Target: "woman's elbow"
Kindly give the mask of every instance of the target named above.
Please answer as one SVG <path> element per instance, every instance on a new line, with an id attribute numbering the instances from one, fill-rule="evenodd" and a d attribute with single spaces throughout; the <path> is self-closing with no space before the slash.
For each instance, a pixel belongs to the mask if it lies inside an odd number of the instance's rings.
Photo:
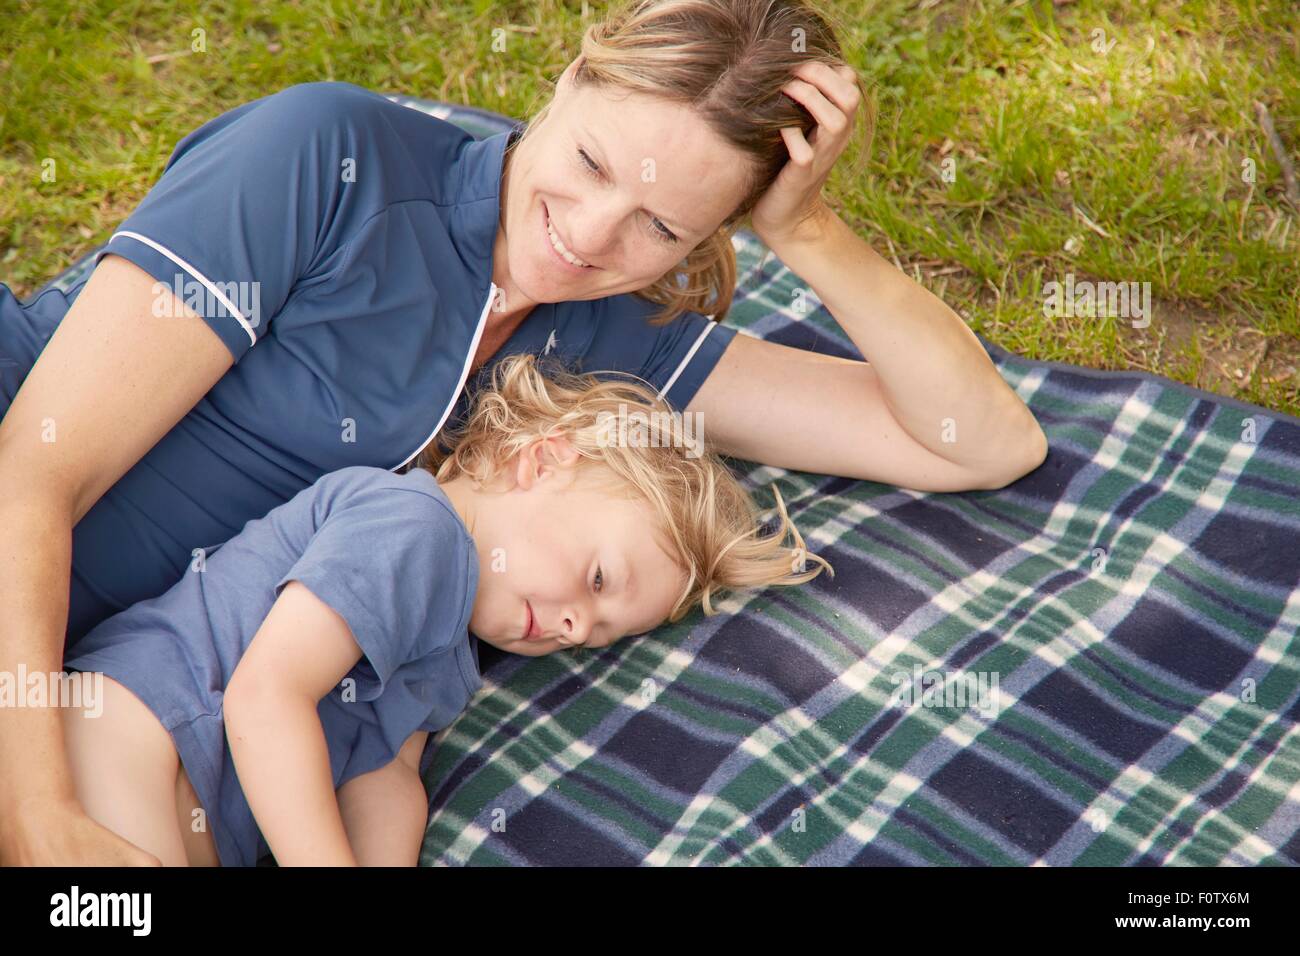
<path id="1" fill-rule="evenodd" d="M 1046 459 L 1049 449 L 1049 443 L 1041 427 L 1035 422 L 1025 443 L 1026 450 L 1024 454 L 1015 458 L 1016 465 L 1011 469 L 994 473 L 987 482 L 981 484 L 978 490 L 996 490 L 1007 487 L 1037 469 Z"/>

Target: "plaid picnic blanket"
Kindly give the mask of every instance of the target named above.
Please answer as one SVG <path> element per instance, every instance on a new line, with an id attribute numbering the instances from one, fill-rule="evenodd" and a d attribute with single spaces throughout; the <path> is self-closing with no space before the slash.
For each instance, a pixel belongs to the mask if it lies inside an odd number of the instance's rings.
<path id="1" fill-rule="evenodd" d="M 770 507 L 777 484 L 810 548 L 833 563 L 836 577 L 733 599 L 712 619 L 697 611 L 679 623 L 597 652 L 532 659 L 481 649 L 485 685 L 468 710 L 433 740 L 422 773 L 432 801 L 421 865 L 890 865 L 1300 864 L 1300 420 L 1143 373 L 1110 373 L 1020 358 L 980 338 L 1001 373 L 1033 411 L 1049 437 L 1050 455 L 1041 468 L 1003 490 L 929 495 L 875 483 L 732 462 L 761 505 Z M 790 308 L 798 279 L 751 234 L 736 237 L 741 281 L 726 323 L 765 340 L 861 359 L 826 309 L 800 314 Z"/>
<path id="2" fill-rule="evenodd" d="M 514 657 L 481 644 L 484 688 L 457 721 L 431 739 L 422 768 L 431 809 L 421 865 L 841 864 L 1114 865 L 1300 864 L 1300 420 L 1143 373 L 1110 373 L 1020 358 L 980 338 L 1001 373 L 1033 410 L 1051 441 L 1048 460 L 1032 474 L 999 491 L 933 494 L 734 461 L 736 472 L 765 507 L 777 485 L 810 548 L 832 562 L 837 575 L 726 601 L 713 619 L 697 611 L 679 623 L 585 656 Z M 740 282 L 727 323 L 766 340 L 860 359 L 859 353 L 824 308 L 801 314 L 790 308 L 797 279 L 749 233 L 736 236 Z M 506 119 L 473 108 L 393 96 L 484 136 L 506 127 Z M 89 256 L 50 284 L 70 288 L 88 272 Z"/>
<path id="3" fill-rule="evenodd" d="M 831 561 L 836 576 L 733 600 L 713 619 L 697 611 L 679 623 L 582 658 L 501 656 L 485 667 L 485 686 L 468 710 L 438 737 L 424 776 L 432 804 L 421 864 L 920 864 L 960 865 L 1297 864 L 1300 854 L 1300 420 L 1143 374 L 1107 373 L 1017 357 L 981 339 L 1003 376 L 1034 411 L 1050 440 L 1047 462 L 1000 491 L 936 494 L 736 462 L 746 485 L 766 507 L 777 484 L 810 549 Z M 725 322 L 769 341 L 861 358 L 825 309 L 801 315 L 788 308 L 798 280 L 750 234 L 737 237 L 741 291 Z"/>
<path id="4" fill-rule="evenodd" d="M 1029 361 L 986 344 L 998 368 L 1043 424 L 1051 451 L 1040 469 L 996 493 L 926 494 L 865 482 L 733 462 L 761 505 L 770 507 L 775 483 L 811 549 L 835 565 L 836 576 L 732 599 L 714 619 L 697 611 L 679 623 L 583 656 L 499 657 L 485 667 L 485 687 L 458 720 L 439 734 L 424 776 L 432 810 L 420 864 L 1117 865 L 1298 864 L 1300 853 L 1300 421 L 1158 378 Z M 862 358 L 824 307 L 803 316 L 789 308 L 798 279 L 748 233 L 736 240 L 742 281 L 727 323 L 771 342 Z"/>

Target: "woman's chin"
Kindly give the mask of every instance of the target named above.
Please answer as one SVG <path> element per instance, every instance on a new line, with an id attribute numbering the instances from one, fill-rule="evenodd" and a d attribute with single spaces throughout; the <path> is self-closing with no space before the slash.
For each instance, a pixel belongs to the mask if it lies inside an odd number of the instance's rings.
<path id="1" fill-rule="evenodd" d="M 586 276 L 573 276 L 545 261 L 540 267 L 535 267 L 528 277 L 528 286 L 520 285 L 521 290 L 529 299 L 539 302 L 555 302 L 576 298 L 583 288 L 590 288 Z"/>
<path id="2" fill-rule="evenodd" d="M 601 297 L 612 294 L 608 289 L 609 273 L 604 270 L 593 269 L 577 272 L 556 263 L 550 250 L 541 250 L 541 258 L 529 258 L 526 271 L 515 276 L 516 283 L 521 293 L 534 302 L 557 302 L 570 300 Z"/>

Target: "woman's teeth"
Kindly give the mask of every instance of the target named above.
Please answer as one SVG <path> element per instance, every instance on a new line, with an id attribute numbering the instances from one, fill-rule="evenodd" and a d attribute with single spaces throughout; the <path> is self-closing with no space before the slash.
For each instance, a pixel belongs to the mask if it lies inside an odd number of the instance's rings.
<path id="1" fill-rule="evenodd" d="M 547 232 L 553 247 L 562 258 L 574 265 L 583 268 L 590 268 L 590 265 L 572 254 L 564 247 L 553 227 L 547 214 L 546 222 Z"/>

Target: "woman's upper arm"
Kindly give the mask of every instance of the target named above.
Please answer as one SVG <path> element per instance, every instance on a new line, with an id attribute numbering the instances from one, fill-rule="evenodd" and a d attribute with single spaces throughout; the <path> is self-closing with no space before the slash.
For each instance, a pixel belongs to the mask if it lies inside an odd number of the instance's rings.
<path id="1" fill-rule="evenodd" d="M 898 423 L 883 397 L 876 373 L 869 363 L 793 348 L 742 334 L 737 335 L 687 406 L 687 412 L 700 413 L 704 437 L 724 454 L 778 467 L 876 481 L 923 491 L 958 491 L 988 487 L 987 478 L 939 456 L 912 438 Z"/>
<path id="2" fill-rule="evenodd" d="M 104 493 L 180 420 L 233 364 L 233 355 L 204 321 L 153 278 L 130 261 L 109 254 L 99 264 L 38 357 L 0 425 L 0 460 L 5 477 L 66 495 L 75 525 Z"/>
<path id="3" fill-rule="evenodd" d="M 99 264 L 38 358 L 0 427 L 0 478 L 14 488 L 37 474 L 50 494 L 66 495 L 76 521 L 265 335 L 302 276 L 378 208 L 374 190 L 352 189 L 338 175 L 339 161 L 383 123 L 377 112 L 382 99 L 345 83 L 300 84 L 225 112 L 181 140 L 160 178 L 99 252 Z M 319 240 L 327 223 L 335 223 L 331 243 Z"/>

